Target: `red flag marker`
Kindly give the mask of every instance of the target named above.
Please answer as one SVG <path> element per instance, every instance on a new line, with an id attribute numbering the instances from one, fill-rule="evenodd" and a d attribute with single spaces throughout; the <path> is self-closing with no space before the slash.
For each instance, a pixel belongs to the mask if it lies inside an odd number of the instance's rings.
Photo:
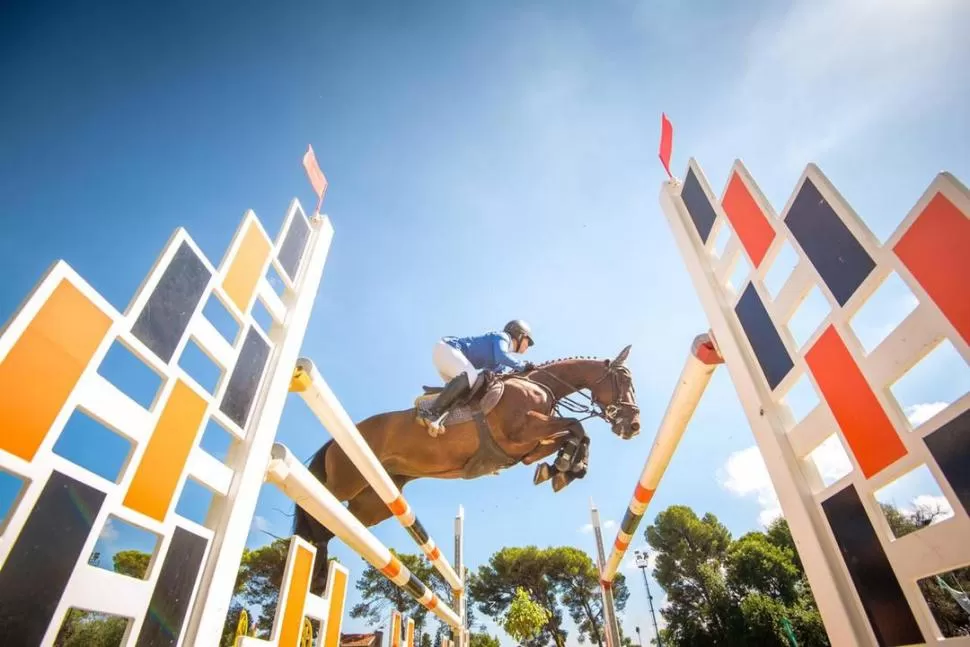
<path id="1" fill-rule="evenodd" d="M 319 213 L 328 185 L 328 181 L 318 165 L 312 146 L 308 145 L 308 149 L 303 158 L 303 164 L 311 184 L 319 199 L 315 213 Z"/>
<path id="2" fill-rule="evenodd" d="M 670 170 L 670 162 L 672 150 L 672 142 L 673 132 L 672 125 L 665 113 L 662 113 L 661 132 L 661 137 L 659 151 L 659 157 L 665 170 L 670 178 L 673 179 L 673 176 Z"/>

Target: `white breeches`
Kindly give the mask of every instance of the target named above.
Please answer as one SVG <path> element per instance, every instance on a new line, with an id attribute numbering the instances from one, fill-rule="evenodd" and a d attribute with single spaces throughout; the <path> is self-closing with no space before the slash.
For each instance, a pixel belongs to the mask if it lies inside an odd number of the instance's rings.
<path id="1" fill-rule="evenodd" d="M 463 372 L 468 380 L 469 388 L 473 387 L 478 376 L 479 372 L 465 356 L 462 352 L 440 340 L 434 347 L 432 355 L 433 362 L 441 377 L 446 383 Z"/>

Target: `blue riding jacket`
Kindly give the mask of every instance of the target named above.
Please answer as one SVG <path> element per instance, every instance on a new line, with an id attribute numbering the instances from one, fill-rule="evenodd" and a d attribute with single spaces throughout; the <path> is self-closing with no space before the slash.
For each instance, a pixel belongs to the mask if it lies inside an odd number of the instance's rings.
<path id="1" fill-rule="evenodd" d="M 489 332 L 479 336 L 467 337 L 445 337 L 442 341 L 462 352 L 475 368 L 492 370 L 496 372 L 521 371 L 525 369 L 526 363 L 515 358 L 510 355 L 511 339 L 509 335 L 503 332 Z"/>

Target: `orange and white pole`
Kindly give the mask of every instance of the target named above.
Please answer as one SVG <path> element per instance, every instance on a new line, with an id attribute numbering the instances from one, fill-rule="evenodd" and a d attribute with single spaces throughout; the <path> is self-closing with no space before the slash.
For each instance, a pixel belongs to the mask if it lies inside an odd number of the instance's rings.
<path id="1" fill-rule="evenodd" d="M 694 339 L 691 350 L 667 408 L 629 505 L 619 529 L 610 555 L 601 573 L 601 580 L 606 583 L 612 582 L 650 501 L 691 419 L 716 367 L 724 362 L 710 333 L 700 335 Z"/>

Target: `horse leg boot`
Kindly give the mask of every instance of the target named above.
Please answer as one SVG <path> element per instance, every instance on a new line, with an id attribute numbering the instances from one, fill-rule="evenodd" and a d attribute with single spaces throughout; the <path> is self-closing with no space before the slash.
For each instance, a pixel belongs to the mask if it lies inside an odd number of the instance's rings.
<path id="1" fill-rule="evenodd" d="M 451 379 L 438 395 L 428 411 L 427 417 L 429 421 L 428 428 L 429 436 L 436 437 L 446 431 L 443 423 L 451 408 L 471 391 L 467 375 L 463 373 Z"/>
<path id="2" fill-rule="evenodd" d="M 589 438 L 580 424 L 570 428 L 572 435 L 566 442 L 558 454 L 554 465 L 555 473 L 552 477 L 552 487 L 554 492 L 558 492 L 574 480 L 585 476 L 588 463 L 589 447 Z"/>

